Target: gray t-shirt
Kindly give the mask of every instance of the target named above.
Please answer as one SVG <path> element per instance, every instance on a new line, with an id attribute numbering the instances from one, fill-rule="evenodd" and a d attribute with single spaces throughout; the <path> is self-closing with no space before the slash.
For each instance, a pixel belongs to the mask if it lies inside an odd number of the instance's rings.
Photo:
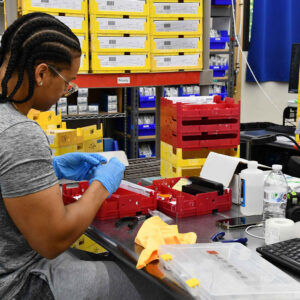
<path id="1" fill-rule="evenodd" d="M 46 189 L 58 183 L 56 175 L 52 167 L 51 151 L 49 145 L 47 137 L 39 125 L 14 109 L 10 103 L 1 103 L 0 106 L 0 299 L 11 299 L 17 294 L 26 280 L 29 273 L 42 258 L 37 252 L 32 249 L 22 234 L 15 225 L 9 215 L 3 202 L 3 198 L 9 198 L 27 195 Z"/>

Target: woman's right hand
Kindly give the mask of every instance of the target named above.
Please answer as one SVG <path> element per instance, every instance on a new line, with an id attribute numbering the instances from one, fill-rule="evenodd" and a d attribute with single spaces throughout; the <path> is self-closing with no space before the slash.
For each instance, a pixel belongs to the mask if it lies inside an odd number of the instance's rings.
<path id="1" fill-rule="evenodd" d="M 125 168 L 124 164 L 120 162 L 117 158 L 113 157 L 115 158 L 111 158 L 107 164 L 100 165 L 94 168 L 92 172 L 91 177 L 92 178 L 89 182 L 90 184 L 95 180 L 96 180 L 102 183 L 102 185 L 106 188 L 109 193 L 109 197 L 117 190 L 123 178 L 124 174 Z"/>

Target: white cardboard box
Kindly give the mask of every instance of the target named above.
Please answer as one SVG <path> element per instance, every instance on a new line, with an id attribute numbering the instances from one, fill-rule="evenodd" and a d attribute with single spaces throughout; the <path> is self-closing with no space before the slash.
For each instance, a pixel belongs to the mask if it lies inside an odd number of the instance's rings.
<path id="1" fill-rule="evenodd" d="M 201 171 L 200 176 L 202 178 L 218 182 L 223 184 L 224 186 L 232 189 L 232 202 L 239 205 L 241 201 L 241 185 L 240 172 L 247 167 L 248 160 L 216 153 L 214 152 L 210 152 Z M 262 170 L 270 170 L 270 167 L 258 164 L 258 168 Z"/>

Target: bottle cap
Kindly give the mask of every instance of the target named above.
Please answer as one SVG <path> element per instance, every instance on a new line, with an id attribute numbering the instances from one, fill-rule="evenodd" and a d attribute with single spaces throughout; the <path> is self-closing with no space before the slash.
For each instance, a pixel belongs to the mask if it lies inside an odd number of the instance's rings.
<path id="1" fill-rule="evenodd" d="M 248 164 L 248 168 L 251 169 L 257 169 L 258 164 L 257 161 L 249 161 Z"/>
<path id="2" fill-rule="evenodd" d="M 272 170 L 278 171 L 282 170 L 282 165 L 281 165 L 276 164 L 272 165 Z"/>

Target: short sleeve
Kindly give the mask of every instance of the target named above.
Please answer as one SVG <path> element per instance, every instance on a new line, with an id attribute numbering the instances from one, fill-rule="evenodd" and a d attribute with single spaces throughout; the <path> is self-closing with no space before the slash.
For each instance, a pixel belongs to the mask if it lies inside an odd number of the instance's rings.
<path id="1" fill-rule="evenodd" d="M 51 152 L 47 138 L 43 131 L 38 124 L 32 121 L 25 121 L 11 126 L 0 134 L 0 186 L 3 199 L 27 195 L 37 192 L 55 185 L 58 181 L 52 166 L 52 159 Z"/>

